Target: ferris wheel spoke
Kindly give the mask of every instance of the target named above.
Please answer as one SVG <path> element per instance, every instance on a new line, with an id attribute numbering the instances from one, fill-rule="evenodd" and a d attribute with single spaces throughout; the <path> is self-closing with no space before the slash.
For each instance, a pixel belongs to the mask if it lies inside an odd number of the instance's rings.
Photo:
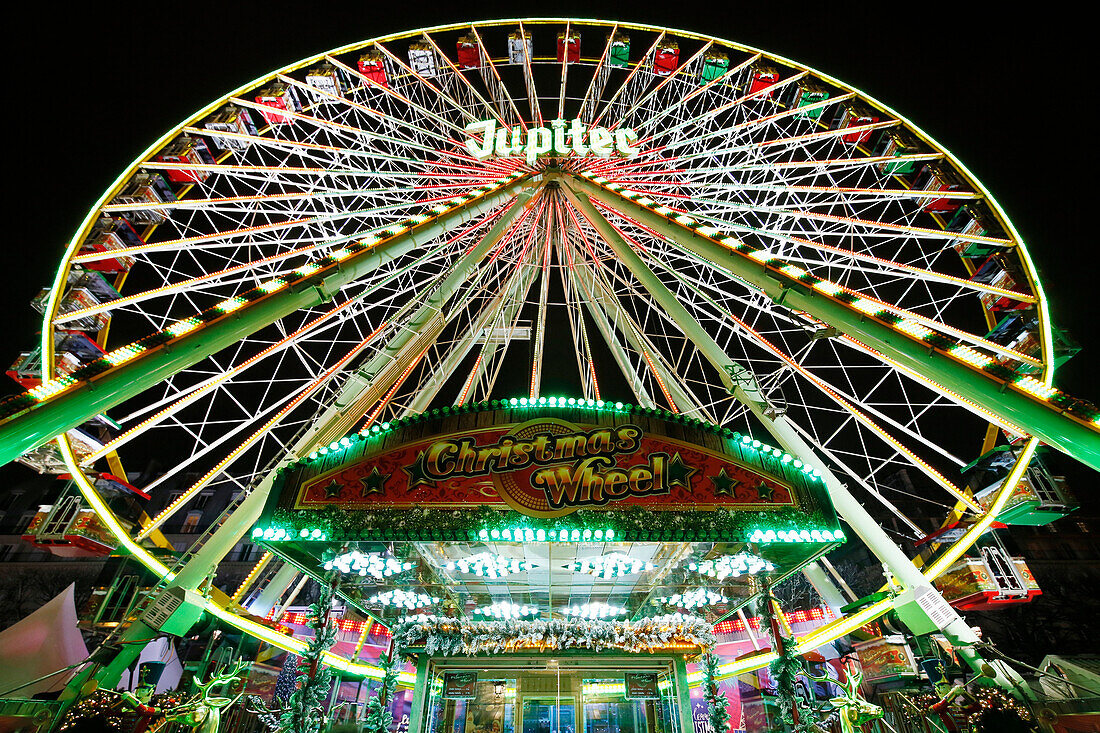
<path id="1" fill-rule="evenodd" d="M 187 505 L 199 492 L 230 467 L 246 451 L 265 435 L 312 394 L 331 380 L 376 337 L 379 329 L 358 344 L 333 366 L 284 398 L 285 402 L 272 417 L 225 456 L 211 469 L 187 489 L 147 524 L 142 529 L 135 539 L 140 541 L 159 528 L 180 509 Z M 226 433 L 226 439 L 238 432 L 239 428 Z M 264 414 L 256 416 L 260 419 Z"/>
<path id="2" fill-rule="evenodd" d="M 594 261 L 586 264 L 582 263 L 575 266 L 570 274 L 578 279 L 578 283 L 587 295 L 587 301 L 597 323 L 607 324 L 609 330 L 603 335 L 617 343 L 613 333 L 618 332 L 638 357 L 642 368 L 650 375 L 672 411 L 677 413 L 694 414 L 705 419 L 707 414 L 697 406 L 701 403 L 680 384 L 656 347 L 649 340 L 641 328 L 625 310 L 617 297 L 607 283 L 599 262 Z M 639 369 L 632 367 L 627 375 L 633 385 L 641 383 Z M 645 397 L 653 404 L 649 391 L 641 387 L 639 398 Z M 619 345 L 620 354 L 627 354 Z M 595 316 L 596 311 L 602 312 L 601 316 Z"/>
<path id="3" fill-rule="evenodd" d="M 611 73 L 609 61 L 612 48 L 617 36 L 619 27 L 617 23 L 611 27 L 603 50 L 590 77 L 585 93 L 581 100 L 576 117 L 585 122 L 589 122 L 597 100 L 602 97 Z"/>
<path id="4" fill-rule="evenodd" d="M 416 89 L 427 93 L 430 99 L 445 103 L 454 113 L 467 122 L 472 122 L 477 120 L 466 106 L 428 79 L 414 70 L 382 43 L 376 43 L 375 47 L 387 56 L 389 60 L 404 72 L 394 84 L 406 79 L 412 79 Z M 423 106 L 415 103 L 411 100 L 412 86 L 406 88 L 408 95 L 401 95 L 388 86 L 380 85 L 372 79 L 364 77 L 355 70 L 348 69 L 355 75 L 363 78 L 364 84 L 412 107 L 417 110 L 434 118 L 436 114 L 426 110 Z M 432 41 L 433 48 L 437 48 Z"/>
<path id="5" fill-rule="evenodd" d="M 511 323 L 517 314 L 534 280 L 536 269 L 528 265 L 532 264 L 529 260 L 526 266 L 514 266 L 505 283 L 481 309 L 472 324 L 452 346 L 446 355 L 440 360 L 439 367 L 429 373 L 426 380 L 418 388 L 412 400 L 399 415 L 405 417 L 425 411 L 444 385 L 479 340 L 484 344 L 496 338 L 490 331 L 495 331 L 494 322 Z"/>
<path id="6" fill-rule="evenodd" d="M 251 238 L 259 234 L 277 232 L 296 227 L 305 227 L 347 219 L 351 220 L 369 214 L 392 214 L 394 219 L 399 219 L 410 210 L 420 210 L 432 204 L 439 205 L 455 201 L 454 193 L 413 199 L 404 202 L 351 211 L 339 211 L 295 219 L 272 222 L 229 230 L 222 230 L 173 240 L 169 240 L 113 250 L 101 253 L 96 252 L 73 256 L 72 261 L 77 263 L 100 260 L 106 257 L 130 256 L 174 249 L 193 251 L 196 245 L 204 245 L 206 249 L 215 246 L 240 247 L 242 242 L 225 241 L 237 236 Z M 323 241 L 324 235 L 293 239 L 293 243 L 322 240 L 318 247 L 344 242 L 359 236 L 365 236 L 363 231 L 336 239 Z M 466 191 L 473 189 L 475 181 L 461 187 Z M 385 224 L 379 224 L 373 229 L 382 231 L 387 228 Z M 286 244 L 289 240 L 283 239 L 281 243 Z"/>
<path id="7" fill-rule="evenodd" d="M 606 272 L 609 262 L 594 260 L 593 266 L 597 274 L 595 280 L 603 292 L 604 297 L 597 301 L 603 308 L 609 302 L 614 304 L 616 314 L 621 315 L 628 328 L 622 331 L 643 357 L 653 372 L 663 393 L 677 411 L 707 414 L 702 409 L 702 402 L 679 380 L 677 371 L 666 364 L 663 356 L 648 338 L 642 326 L 627 314 L 608 284 Z M 582 200 L 576 197 L 567 189 L 562 189 L 571 204 L 614 252 L 618 260 L 624 263 L 633 277 L 637 278 L 650 295 L 656 297 L 660 308 L 648 308 L 649 312 L 660 316 L 681 329 L 689 337 L 706 338 L 697 323 L 689 324 L 681 315 L 682 311 L 675 308 L 668 310 L 671 300 L 661 298 L 659 287 L 652 278 L 652 274 L 614 228 L 591 205 L 585 206 L 587 199 Z M 612 318 L 614 322 L 619 323 L 620 318 Z"/>
<path id="8" fill-rule="evenodd" d="M 545 339 L 550 279 L 551 240 L 554 228 L 549 220 L 552 218 L 553 202 L 548 200 L 542 209 L 532 228 L 534 232 L 539 221 L 544 221 L 545 238 L 540 247 L 540 285 L 534 336 L 528 395 L 529 399 L 537 399 L 541 388 L 541 372 Z"/>
<path id="9" fill-rule="evenodd" d="M 437 131 L 422 123 L 414 125 L 410 120 L 397 117 L 378 109 L 366 106 L 347 96 L 338 95 L 306 84 L 286 75 L 278 75 L 283 82 L 313 96 L 322 103 L 344 108 L 344 115 L 335 114 L 331 117 L 351 117 L 358 123 L 381 123 L 396 134 L 400 131 L 403 136 L 387 139 L 399 146 L 417 147 L 443 144 L 448 147 L 454 146 L 454 140 L 443 132 Z M 448 130 L 453 133 L 462 134 L 463 128 L 447 119 L 419 106 L 386 87 L 377 84 L 350 67 L 334 59 L 332 63 L 355 77 L 364 85 L 370 84 L 395 96 L 404 104 L 411 106 L 426 117 L 438 124 L 442 130 Z M 350 126 L 368 132 L 361 124 Z M 409 137 L 408 133 L 415 134 L 417 138 Z"/>
<path id="10" fill-rule="evenodd" d="M 665 37 L 665 32 L 661 31 L 652 44 L 639 61 L 629 71 L 626 78 L 611 97 L 606 101 L 600 111 L 591 122 L 590 128 L 598 126 L 605 115 L 609 114 L 619 102 L 619 98 L 625 94 L 634 94 L 638 93 L 635 87 L 647 84 L 649 80 L 643 80 L 642 71 L 647 68 L 652 68 L 652 62 L 655 57 L 661 42 Z"/>
<path id="11" fill-rule="evenodd" d="M 488 115 L 496 118 L 501 127 L 510 127 L 518 122 L 510 123 L 496 108 L 492 103 L 484 97 L 441 49 L 431 36 L 426 31 L 421 37 L 424 43 L 428 44 L 434 52 L 437 66 L 446 69 L 446 77 L 456 81 L 464 88 L 471 99 L 475 100 Z M 477 121 L 475 116 L 471 115 L 469 121 Z M 518 120 L 518 114 L 510 119 Z M 491 86 L 487 83 L 486 88 L 490 90 Z"/>
<path id="12" fill-rule="evenodd" d="M 1001 346 L 1001 344 L 984 339 L 966 331 L 914 312 L 871 296 L 862 293 L 860 297 L 866 297 L 869 303 L 874 303 L 879 307 L 912 322 L 918 327 L 936 330 L 978 346 L 1024 363 L 1038 364 L 1036 360 L 1029 355 Z M 712 218 L 711 220 L 722 224 L 722 226 L 732 230 L 745 230 L 759 233 L 755 229 L 732 226 L 726 221 Z M 618 209 L 606 207 L 617 216 L 633 223 L 638 223 L 625 215 Z M 783 261 L 800 260 L 788 254 L 783 256 Z M 811 247 L 822 247 L 812 242 Z M 745 242 L 740 242 L 743 248 Z"/>
<path id="13" fill-rule="evenodd" d="M 687 59 L 675 70 L 665 76 L 647 92 L 640 97 L 616 119 L 616 121 L 609 125 L 609 129 L 615 129 L 624 124 L 629 119 L 631 115 L 641 110 L 644 105 L 652 100 L 667 86 L 671 85 L 682 77 L 692 78 L 694 75 L 689 69 L 698 62 L 711 47 L 712 43 L 706 42 L 698 50 Z M 658 105 L 656 110 L 662 112 L 667 111 L 663 105 Z M 690 93 L 686 93 L 684 102 L 690 98 Z"/>
<path id="14" fill-rule="evenodd" d="M 721 138 L 723 142 L 736 140 L 748 133 L 756 133 L 762 137 L 766 135 L 768 126 L 772 126 L 781 131 L 777 123 L 784 122 L 796 117 L 803 117 L 808 114 L 820 113 L 831 107 L 848 101 L 856 96 L 852 91 L 801 107 L 790 108 L 770 114 L 752 118 L 734 125 L 696 134 L 689 137 L 678 138 L 657 149 L 662 152 L 688 144 L 697 145 L 702 142 Z M 805 138 L 814 141 L 820 138 Z M 699 122 L 701 118 L 692 121 Z"/>
<path id="15" fill-rule="evenodd" d="M 587 399 L 602 400 L 601 396 L 594 359 L 591 349 L 580 300 L 573 284 L 567 275 L 567 269 L 573 266 L 573 252 L 560 240 L 555 249 L 558 260 L 558 271 L 563 293 L 563 301 L 572 339 L 583 396 Z M 564 240 L 569 236 L 569 227 L 564 218 L 563 210 L 567 206 L 557 206 L 557 226 Z"/>
<path id="16" fill-rule="evenodd" d="M 532 69 L 530 54 L 525 51 L 523 55 L 522 69 L 530 116 L 532 123 L 540 127 L 544 126 L 544 122 L 540 107 L 538 91 L 536 87 Z M 526 38 L 526 32 L 521 21 L 518 28 L 522 38 Z M 481 52 L 485 51 L 479 35 L 478 39 Z M 488 59 L 490 55 L 486 53 L 484 58 Z M 568 57 L 566 53 L 562 58 Z"/>
<path id="17" fill-rule="evenodd" d="M 974 500 L 908 447 L 880 426 L 863 411 L 837 391 L 777 347 L 742 320 L 729 313 L 731 320 L 738 324 L 739 328 L 755 342 L 782 360 L 848 413 L 857 421 L 908 459 L 910 463 L 938 485 L 974 511 L 980 514 L 984 511 Z M 923 442 L 924 438 L 917 438 Z"/>
<path id="18" fill-rule="evenodd" d="M 301 327 L 278 340 L 242 362 L 222 371 L 151 406 L 158 411 L 105 444 L 101 450 L 91 453 L 81 464 L 88 466 L 109 452 L 117 450 L 127 443 L 206 395 L 211 391 L 222 387 L 265 359 L 279 353 L 304 338 L 324 331 L 323 326 L 336 317 L 341 316 L 350 308 L 361 307 L 361 300 L 349 299 L 343 303 L 318 316 Z M 132 415 L 119 421 L 124 423 L 136 416 Z"/>
<path id="19" fill-rule="evenodd" d="M 379 142 L 386 143 L 422 153 L 438 153 L 439 149 L 432 146 L 371 131 L 355 126 L 287 109 L 280 109 L 278 114 L 290 121 L 299 121 L 310 125 L 319 130 L 324 130 L 338 137 L 347 139 L 349 145 L 367 146 L 367 150 L 375 150 L 374 145 Z M 263 113 L 271 108 L 259 103 L 235 97 L 230 100 L 234 104 Z M 295 140 L 287 138 L 265 138 L 273 143 L 294 144 Z M 271 127 L 272 133 L 288 123 Z M 379 151 L 381 159 L 386 159 L 387 155 Z"/>
<path id="20" fill-rule="evenodd" d="M 721 75 L 685 94 L 677 96 L 671 104 L 667 104 L 655 113 L 640 121 L 634 128 L 639 132 L 649 129 L 670 115 L 678 112 L 699 97 L 715 90 L 718 86 L 728 84 L 737 85 L 742 74 L 760 60 L 759 52 L 747 58 L 736 66 L 729 69 Z"/>
<path id="21" fill-rule="evenodd" d="M 711 120 L 723 114 L 742 107 L 748 102 L 765 100 L 774 92 L 780 91 L 789 85 L 799 82 L 806 76 L 808 72 L 802 71 L 763 89 L 743 95 L 716 107 L 667 127 L 641 140 L 640 144 L 648 145 L 648 151 L 644 151 L 642 155 L 653 155 L 679 145 L 711 138 L 713 133 L 701 133 L 693 137 L 683 138 L 677 136 L 680 132 L 693 126 L 699 127 L 703 121 Z M 653 145 L 657 140 L 676 136 L 675 141 L 662 145 Z M 598 170 L 601 166 L 596 166 L 592 170 Z"/>
<path id="22" fill-rule="evenodd" d="M 515 124 L 521 127 L 525 132 L 528 128 L 525 119 L 519 110 L 514 97 L 508 87 L 503 81 L 481 36 L 476 26 L 471 25 L 469 30 L 478 45 L 479 71 L 482 79 L 492 98 L 492 102 L 496 105 L 501 116 L 507 117 L 507 111 L 510 111 Z"/>
<path id="23" fill-rule="evenodd" d="M 961 467 L 966 463 L 937 444 L 913 429 L 912 424 L 915 420 L 915 415 L 908 425 L 902 423 L 874 407 L 870 400 L 856 396 L 858 390 L 850 378 L 850 368 L 839 367 L 839 374 L 848 381 L 848 393 L 830 384 L 831 389 L 850 404 L 858 404 L 874 418 L 905 434 L 911 439 L 934 450 L 956 466 Z M 700 300 L 718 320 L 734 326 L 744 335 L 755 337 L 756 332 L 740 330 L 744 323 L 719 303 L 717 299 L 708 295 L 700 288 L 692 284 L 676 269 L 667 265 L 658 257 L 651 257 L 650 261 L 660 265 L 665 273 L 679 282 L 683 287 L 675 292 L 676 299 L 691 308 L 697 308 L 696 299 Z M 873 393 L 885 379 L 895 372 L 891 370 L 883 370 L 879 380 L 863 390 L 869 395 Z M 915 400 L 906 400 L 904 404 L 909 405 L 918 404 Z M 805 364 L 805 357 L 797 360 Z M 807 347 L 816 343 L 809 341 Z M 696 316 L 695 321 L 701 320 Z M 779 352 L 772 352 L 779 356 Z"/>
<path id="24" fill-rule="evenodd" d="M 362 149 L 355 147 L 356 141 L 350 140 L 344 145 L 332 145 L 284 137 L 272 137 L 224 131 L 213 131 L 192 127 L 184 127 L 183 131 L 190 134 L 207 136 L 227 142 L 251 146 L 253 150 L 262 150 L 271 156 L 278 154 L 292 154 L 316 163 L 321 167 L 338 161 L 346 165 L 346 159 L 356 159 L 366 161 L 371 165 L 377 165 L 378 160 L 404 164 L 420 164 L 416 158 L 383 152 L 375 149 Z M 444 136 L 438 136 L 449 145 L 452 141 Z"/>
<path id="25" fill-rule="evenodd" d="M 915 324 L 917 329 L 924 328 L 944 333 L 1023 363 L 1037 365 L 1041 363 L 1035 358 L 916 312 L 861 292 L 859 297 L 864 298 L 875 308 L 892 313 Z M 693 217 L 718 224 L 726 229 L 763 235 L 795 244 L 801 244 L 807 241 L 766 230 L 731 223 L 721 218 L 703 215 L 692 212 Z M 759 262 L 763 258 L 801 261 L 800 258 L 786 254 L 779 257 L 773 253 L 765 250 L 760 250 L 756 258 Z M 809 247 L 821 249 L 836 249 L 826 247 L 815 242 L 810 242 Z M 748 246 L 742 241 L 736 240 L 735 244 L 742 248 Z M 615 209 L 616 213 L 627 218 L 620 210 Z"/>
<path id="26" fill-rule="evenodd" d="M 437 123 L 443 128 L 462 134 L 462 126 L 456 124 L 442 115 L 431 111 L 386 85 L 382 85 L 332 56 L 327 56 L 328 62 L 341 69 L 352 78 L 358 80 L 361 85 L 415 110 L 425 117 Z M 411 121 L 364 106 L 344 97 L 335 97 L 336 103 L 344 103 L 370 117 L 376 117 L 388 122 L 393 126 L 409 128 L 420 134 L 442 140 L 446 145 L 454 145 L 453 141 L 443 134 L 428 129 L 423 124 L 413 125 Z M 399 65 L 409 76 L 434 89 L 426 80 L 416 74 L 381 44 L 376 44 L 376 48 L 389 57 L 392 62 Z M 453 99 L 439 91 L 440 98 L 448 101 L 461 117 L 469 121 L 473 121 L 473 116 Z"/>

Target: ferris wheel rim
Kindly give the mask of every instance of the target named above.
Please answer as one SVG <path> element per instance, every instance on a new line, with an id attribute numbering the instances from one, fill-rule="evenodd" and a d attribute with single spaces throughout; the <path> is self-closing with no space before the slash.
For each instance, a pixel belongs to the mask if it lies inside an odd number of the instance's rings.
<path id="1" fill-rule="evenodd" d="M 1054 372 L 1048 307 L 1046 297 L 1025 243 L 1000 205 L 980 181 L 954 155 L 906 117 L 860 90 L 817 70 L 781 56 L 748 46 L 705 34 L 646 24 L 624 23 L 594 19 L 560 18 L 514 18 L 441 25 L 380 36 L 327 51 L 290 64 L 249 82 L 218 99 L 178 125 L 152 144 L 131 163 L 91 208 L 87 216 L 70 241 L 55 277 L 52 291 L 43 316 L 42 349 L 45 374 L 52 374 L 54 369 L 53 332 L 62 290 L 74 257 L 101 209 L 122 187 L 137 170 L 179 134 L 182 129 L 196 122 L 237 96 L 278 78 L 280 74 L 296 71 L 332 56 L 354 52 L 378 43 L 408 39 L 424 33 L 454 31 L 468 28 L 513 25 L 517 23 L 536 25 L 576 23 L 581 25 L 665 32 L 679 36 L 712 42 L 747 53 L 756 54 L 794 69 L 801 69 L 841 89 L 845 89 L 904 124 L 906 129 L 918 135 L 929 147 L 946 156 L 952 165 L 983 198 L 1012 239 L 1024 265 L 1029 284 L 1036 297 L 1040 331 L 1042 336 L 1042 379 L 1049 387 Z M 83 494 L 86 489 L 98 498 L 103 512 L 110 516 L 114 527 L 121 527 L 76 462 L 66 436 L 62 434 L 58 439 L 63 445 L 62 454 L 74 475 L 80 475 L 84 480 L 78 480 Z M 172 572 L 150 555 L 151 560 L 162 567 L 166 576 Z M 117 538 L 129 546 L 133 541 L 128 535 Z M 1022 455 L 1013 471 L 1021 470 Z"/>

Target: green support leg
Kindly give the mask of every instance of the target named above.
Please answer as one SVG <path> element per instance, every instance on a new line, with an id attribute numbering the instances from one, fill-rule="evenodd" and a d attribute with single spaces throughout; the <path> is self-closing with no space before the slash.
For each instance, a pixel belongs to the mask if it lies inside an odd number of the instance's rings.
<path id="1" fill-rule="evenodd" d="M 410 713 L 410 719 L 408 733 L 421 733 L 422 725 L 425 718 L 425 712 L 428 696 L 431 686 L 428 676 L 429 659 L 427 654 L 422 653 L 417 656 L 416 680 L 413 692 L 413 701 Z"/>
<path id="2" fill-rule="evenodd" d="M 686 660 L 681 656 L 675 656 L 674 661 L 674 672 L 680 727 L 680 733 L 693 733 L 693 723 L 691 707 L 690 692 L 687 676 Z"/>

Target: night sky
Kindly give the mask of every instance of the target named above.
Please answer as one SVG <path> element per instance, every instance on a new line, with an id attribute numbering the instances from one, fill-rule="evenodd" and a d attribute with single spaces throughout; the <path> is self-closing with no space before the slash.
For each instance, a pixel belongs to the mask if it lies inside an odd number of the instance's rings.
<path id="1" fill-rule="evenodd" d="M 50 279 L 69 236 L 104 189 L 148 144 L 200 107 L 245 82 L 298 59 L 357 40 L 419 26 L 498 17 L 575 15 L 651 23 L 712 34 L 798 60 L 860 88 L 901 112 L 956 154 L 996 195 L 1028 243 L 1047 288 L 1055 321 L 1074 335 L 1085 351 L 1058 372 L 1057 386 L 1097 402 L 1100 392 L 1089 366 L 1100 362 L 1100 338 L 1092 325 L 1098 258 L 1085 224 L 1096 166 L 1095 139 L 1088 110 L 1095 97 L 1090 51 L 1095 36 L 1079 19 L 1006 13 L 1004 5 L 992 9 L 939 5 L 819 3 L 800 13 L 792 3 L 675 2 L 633 4 L 604 2 L 456 3 L 237 4 L 204 2 L 169 5 L 116 3 L 110 12 L 97 12 L 89 3 L 70 11 L 45 3 L 22 6 L 29 16 L 6 34 L 8 77 L 4 142 L 9 150 L 4 329 L 0 360 L 5 366 L 31 344 L 39 323 L 28 302 Z"/>

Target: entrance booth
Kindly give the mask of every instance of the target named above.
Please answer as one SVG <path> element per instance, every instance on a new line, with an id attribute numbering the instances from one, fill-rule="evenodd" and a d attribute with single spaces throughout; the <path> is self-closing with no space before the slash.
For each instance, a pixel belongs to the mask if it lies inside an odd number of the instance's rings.
<path id="1" fill-rule="evenodd" d="M 630 405 L 560 398 L 502 400 L 433 411 L 340 439 L 281 471 L 252 538 L 319 581 L 340 577 L 338 593 L 349 613 L 391 629 L 393 648 L 410 659 L 403 681 L 412 685 L 408 733 L 692 733 L 690 687 L 699 681 L 688 665 L 715 646 L 714 628 L 740 618 L 767 582 L 778 583 L 845 539 L 819 477 L 798 458 L 753 438 L 673 413 Z M 369 664 L 379 650 L 360 644 L 353 653 Z"/>
<path id="2" fill-rule="evenodd" d="M 603 655 L 507 655 L 481 659 L 459 658 L 431 659 L 427 673 L 428 684 L 423 687 L 423 716 L 417 729 L 432 733 L 552 733 L 675 733 L 690 732 L 690 717 L 683 721 L 677 690 L 685 673 L 682 656 L 656 655 L 644 657 L 611 653 Z M 468 680 L 468 690 L 456 687 L 455 680 Z"/>

